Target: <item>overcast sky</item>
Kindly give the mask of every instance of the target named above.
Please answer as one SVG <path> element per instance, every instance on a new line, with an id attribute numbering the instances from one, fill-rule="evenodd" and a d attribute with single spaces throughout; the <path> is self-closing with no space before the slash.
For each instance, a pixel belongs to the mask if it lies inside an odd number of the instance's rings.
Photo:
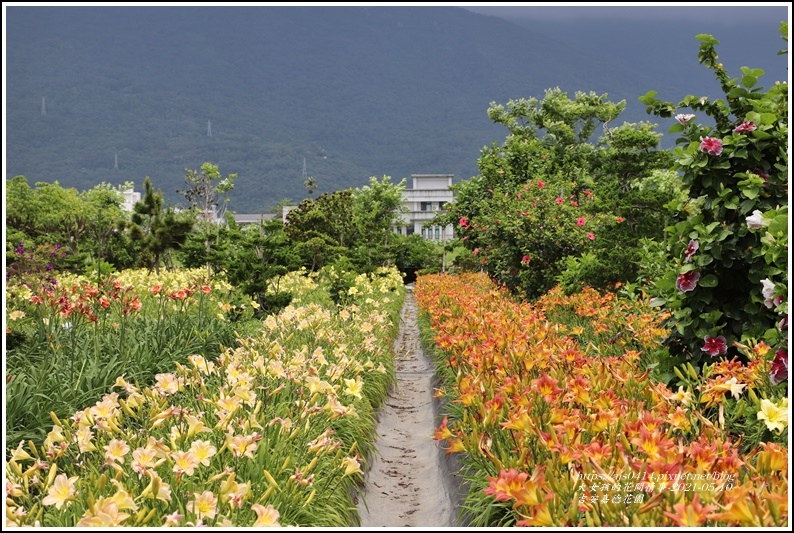
<path id="1" fill-rule="evenodd" d="M 461 3 L 460 6 L 478 13 L 497 16 L 517 16 L 535 19 L 547 19 L 602 18 L 636 20 L 701 20 L 720 21 L 725 23 L 738 25 L 749 18 L 764 20 L 771 18 L 787 21 L 790 17 L 790 3 L 775 2 L 711 4 L 671 3 L 641 4 L 609 4 L 595 5 L 591 3 L 578 3 L 574 2 L 563 5 L 559 3 L 545 5 L 541 2 L 535 3 L 514 3 L 493 3 L 478 6 Z"/>

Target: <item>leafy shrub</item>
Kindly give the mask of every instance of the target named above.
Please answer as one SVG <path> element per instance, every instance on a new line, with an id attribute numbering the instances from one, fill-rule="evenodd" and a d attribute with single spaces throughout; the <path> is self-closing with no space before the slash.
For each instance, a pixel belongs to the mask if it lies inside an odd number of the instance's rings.
<path id="1" fill-rule="evenodd" d="M 720 43 L 710 35 L 699 35 L 701 63 L 713 71 L 725 95 L 725 100 L 688 96 L 676 105 L 657 99 L 653 91 L 639 99 L 657 116 L 670 117 L 684 107 L 703 113 L 715 121 L 713 126 L 704 125 L 695 114 L 678 114 L 670 132 L 681 134 L 674 151 L 689 197 L 673 207 L 680 215 L 675 223 L 665 229 L 670 267 L 653 285 L 658 301 L 673 312 L 668 324 L 672 330 L 667 343 L 679 360 L 689 360 L 696 364 L 716 356 L 742 356 L 737 343 L 762 338 L 775 345 L 786 345 L 786 328 L 778 327 L 782 318 L 787 318 L 787 293 L 788 97 L 788 83 L 777 82 L 767 90 L 756 86 L 762 70 L 742 67 L 742 77 L 731 79 L 717 58 L 714 46 Z M 787 23 L 780 30 L 787 32 Z"/>

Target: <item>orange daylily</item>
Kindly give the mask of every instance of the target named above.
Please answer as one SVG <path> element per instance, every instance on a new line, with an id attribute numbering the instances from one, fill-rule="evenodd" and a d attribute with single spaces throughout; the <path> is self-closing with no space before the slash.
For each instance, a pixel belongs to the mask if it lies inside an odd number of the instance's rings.
<path id="1" fill-rule="evenodd" d="M 702 506 L 699 500 L 699 494 L 695 493 L 693 500 L 689 503 L 682 502 L 673 506 L 675 513 L 665 511 L 663 514 L 674 522 L 675 525 L 686 527 L 696 527 L 704 523 L 708 518 L 708 513 L 719 508 L 714 505 L 710 505 Z"/>

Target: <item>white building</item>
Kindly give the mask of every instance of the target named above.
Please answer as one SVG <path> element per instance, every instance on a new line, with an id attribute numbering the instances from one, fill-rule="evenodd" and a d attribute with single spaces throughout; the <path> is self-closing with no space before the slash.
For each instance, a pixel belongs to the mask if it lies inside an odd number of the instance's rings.
<path id="1" fill-rule="evenodd" d="M 141 192 L 135 192 L 132 188 L 127 190 L 123 191 L 124 200 L 121 206 L 122 210 L 129 212 L 132 212 L 134 209 L 134 205 L 141 200 Z"/>
<path id="2" fill-rule="evenodd" d="M 403 190 L 403 201 L 408 210 L 403 216 L 403 225 L 394 228 L 395 232 L 405 235 L 410 235 L 416 233 L 429 240 L 438 241 L 450 241 L 453 237 L 453 226 L 449 225 L 444 228 L 437 225 L 424 227 L 425 223 L 431 220 L 440 212 L 445 210 L 445 205 L 454 200 L 453 192 L 450 188 L 452 184 L 453 174 L 412 174 L 412 188 Z"/>

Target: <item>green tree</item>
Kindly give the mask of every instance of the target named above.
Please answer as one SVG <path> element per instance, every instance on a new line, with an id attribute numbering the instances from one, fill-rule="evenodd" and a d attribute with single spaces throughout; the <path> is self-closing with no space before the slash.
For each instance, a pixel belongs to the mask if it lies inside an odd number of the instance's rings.
<path id="1" fill-rule="evenodd" d="M 391 228 L 399 222 L 407 209 L 404 205 L 402 196 L 406 183 L 405 179 L 396 184 L 392 184 L 390 176 L 383 176 L 380 181 L 374 177 L 370 177 L 368 185 L 354 190 L 353 197 L 353 210 L 355 222 L 360 237 L 359 244 L 364 247 L 368 269 L 375 262 L 387 265 L 392 259 L 390 243 L 397 236 Z"/>
<path id="2" fill-rule="evenodd" d="M 313 193 L 318 187 L 316 181 L 313 177 L 309 176 L 304 182 L 304 186 L 311 197 Z"/>
<path id="3" fill-rule="evenodd" d="M 325 193 L 313 201 L 309 199 L 303 200 L 297 207 L 288 213 L 285 226 L 285 233 L 296 244 L 296 248 L 310 266 L 312 271 L 320 268 L 338 256 L 347 252 L 348 247 L 354 245 L 357 234 L 354 218 L 353 194 L 351 189 L 336 191 L 331 194 Z"/>
<path id="4" fill-rule="evenodd" d="M 85 233 L 92 239 L 92 252 L 97 261 L 98 271 L 101 271 L 101 263 L 105 260 L 108 241 L 113 234 L 118 231 L 118 222 L 124 218 L 121 206 L 123 199 L 120 191 L 107 183 L 102 183 L 80 194 L 80 199 L 84 202 L 86 225 Z"/>
<path id="5" fill-rule="evenodd" d="M 670 157 L 655 151 L 659 138 L 650 124 L 627 124 L 611 129 L 607 127 L 625 107 L 625 102 L 611 103 L 601 94 L 577 92 L 573 101 L 559 89 L 550 89 L 541 101 L 535 98 L 508 101 L 507 107 L 492 103 L 487 113 L 493 121 L 506 127 L 509 133 L 503 144 L 484 148 L 478 160 L 481 175 L 455 185 L 456 200 L 437 221 L 442 224 L 454 224 L 457 235 L 495 281 L 530 298 L 538 297 L 558 282 L 565 272 L 568 287 L 575 289 L 585 282 L 601 286 L 631 276 L 634 268 L 630 259 L 620 258 L 620 252 L 631 248 L 640 237 L 660 232 L 653 218 L 665 216 L 663 201 L 652 194 L 633 190 L 633 182 L 641 183 L 656 169 L 670 165 Z M 606 132 L 598 146 L 590 142 L 600 124 Z"/>
<path id="6" fill-rule="evenodd" d="M 177 191 L 188 200 L 189 207 L 195 211 L 204 239 L 205 247 L 208 255 L 211 249 L 212 236 L 217 236 L 215 221 L 224 219 L 229 200 L 229 194 L 233 189 L 237 174 L 229 174 L 225 178 L 221 175 L 218 166 L 206 161 L 201 167 L 201 171 L 186 169 L 185 179 L 187 188 Z M 211 274 L 210 266 L 207 262 L 208 275 Z"/>
<path id="7" fill-rule="evenodd" d="M 73 188 L 65 189 L 56 181 L 52 183 L 37 182 L 31 190 L 24 176 L 18 176 L 7 182 L 6 198 L 7 202 L 6 224 L 33 240 L 36 244 L 45 243 L 68 246 L 73 255 L 79 251 L 80 239 L 86 227 L 86 213 L 78 191 Z"/>
<path id="8" fill-rule="evenodd" d="M 238 233 L 233 233 L 232 243 L 234 254 L 226 254 L 222 265 L 229 281 L 260 304 L 259 314 L 273 313 L 290 303 L 291 294 L 279 291 L 279 280 L 285 273 L 300 268 L 301 260 L 299 254 L 284 232 L 284 225 L 279 221 L 270 221 L 247 227 Z"/>
<path id="9" fill-rule="evenodd" d="M 181 247 L 195 223 L 195 217 L 190 212 L 178 213 L 170 206 L 163 208 L 163 196 L 160 190 L 155 191 L 148 175 L 144 182 L 144 192 L 142 200 L 136 203 L 134 207 L 134 212 L 129 223 L 120 223 L 120 227 L 127 229 L 131 238 L 138 243 L 142 252 L 141 262 L 159 274 L 161 260 L 163 260 L 167 268 L 172 268 L 173 264 L 170 257 L 170 250 Z"/>

